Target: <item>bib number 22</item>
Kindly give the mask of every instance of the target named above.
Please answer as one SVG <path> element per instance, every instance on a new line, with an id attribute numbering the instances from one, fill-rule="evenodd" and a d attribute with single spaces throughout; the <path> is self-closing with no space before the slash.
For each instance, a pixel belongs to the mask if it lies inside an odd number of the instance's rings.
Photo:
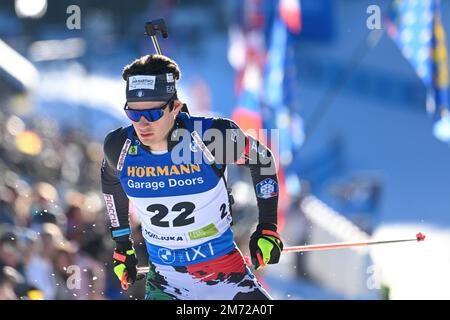
<path id="1" fill-rule="evenodd" d="M 194 203 L 188 202 L 181 202 L 174 205 L 171 210 L 173 212 L 180 212 L 172 221 L 162 221 L 169 213 L 169 209 L 165 206 L 161 204 L 152 204 L 147 207 L 147 211 L 155 214 L 150 220 L 153 225 L 160 227 L 179 227 L 188 225 L 194 223 L 195 220 L 194 217 L 188 217 L 194 211 L 195 207 Z"/>

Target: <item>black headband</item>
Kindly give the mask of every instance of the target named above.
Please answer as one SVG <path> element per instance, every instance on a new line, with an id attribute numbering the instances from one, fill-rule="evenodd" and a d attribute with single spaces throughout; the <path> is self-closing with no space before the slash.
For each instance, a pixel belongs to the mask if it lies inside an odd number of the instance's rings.
<path id="1" fill-rule="evenodd" d="M 155 75 L 134 75 L 128 77 L 126 87 L 126 96 L 127 102 L 152 101 L 166 101 L 173 97 L 176 92 L 175 81 L 174 75 L 170 72 L 165 74 Z"/>

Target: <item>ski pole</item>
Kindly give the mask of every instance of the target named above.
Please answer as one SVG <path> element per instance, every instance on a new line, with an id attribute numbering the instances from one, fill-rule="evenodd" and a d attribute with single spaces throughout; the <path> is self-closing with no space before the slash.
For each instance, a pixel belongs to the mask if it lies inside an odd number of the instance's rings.
<path id="1" fill-rule="evenodd" d="M 381 241 L 377 240 L 357 242 L 350 242 L 334 243 L 324 244 L 310 245 L 298 246 L 286 247 L 282 250 L 285 252 L 299 252 L 314 251 L 336 249 L 359 247 L 382 244 L 396 243 L 405 242 L 415 241 L 419 242 L 425 240 L 425 235 L 419 232 L 415 238 L 404 239 L 392 240 L 387 240 Z"/>
<path id="2" fill-rule="evenodd" d="M 368 241 L 358 242 L 349 242 L 337 243 L 321 244 L 311 245 L 297 246 L 285 247 L 282 252 L 298 252 L 315 251 L 346 248 L 359 247 L 373 245 L 395 243 L 417 241 L 417 242 L 424 241 L 426 236 L 419 232 L 415 238 L 404 239 L 379 241 L 379 240 Z M 137 274 L 145 274 L 149 272 L 149 267 L 137 267 Z M 245 255 L 244 259 L 248 266 L 251 261 L 249 257 Z"/>

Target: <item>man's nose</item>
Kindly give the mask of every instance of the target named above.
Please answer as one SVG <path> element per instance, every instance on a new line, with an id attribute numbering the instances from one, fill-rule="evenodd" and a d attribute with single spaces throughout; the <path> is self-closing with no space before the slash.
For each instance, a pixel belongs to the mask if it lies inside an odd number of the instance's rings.
<path id="1" fill-rule="evenodd" d="M 141 117 L 137 123 L 139 127 L 147 127 L 152 125 L 153 124 L 149 121 L 143 116 L 141 116 Z"/>

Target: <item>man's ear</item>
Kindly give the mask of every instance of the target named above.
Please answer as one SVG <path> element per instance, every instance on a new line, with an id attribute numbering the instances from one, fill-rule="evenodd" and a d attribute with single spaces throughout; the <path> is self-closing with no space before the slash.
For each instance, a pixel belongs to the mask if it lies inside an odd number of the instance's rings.
<path id="1" fill-rule="evenodd" d="M 181 109 L 182 109 L 183 105 L 183 103 L 179 100 L 175 100 L 174 103 L 174 107 L 172 111 L 175 117 L 176 116 L 177 116 Z"/>

